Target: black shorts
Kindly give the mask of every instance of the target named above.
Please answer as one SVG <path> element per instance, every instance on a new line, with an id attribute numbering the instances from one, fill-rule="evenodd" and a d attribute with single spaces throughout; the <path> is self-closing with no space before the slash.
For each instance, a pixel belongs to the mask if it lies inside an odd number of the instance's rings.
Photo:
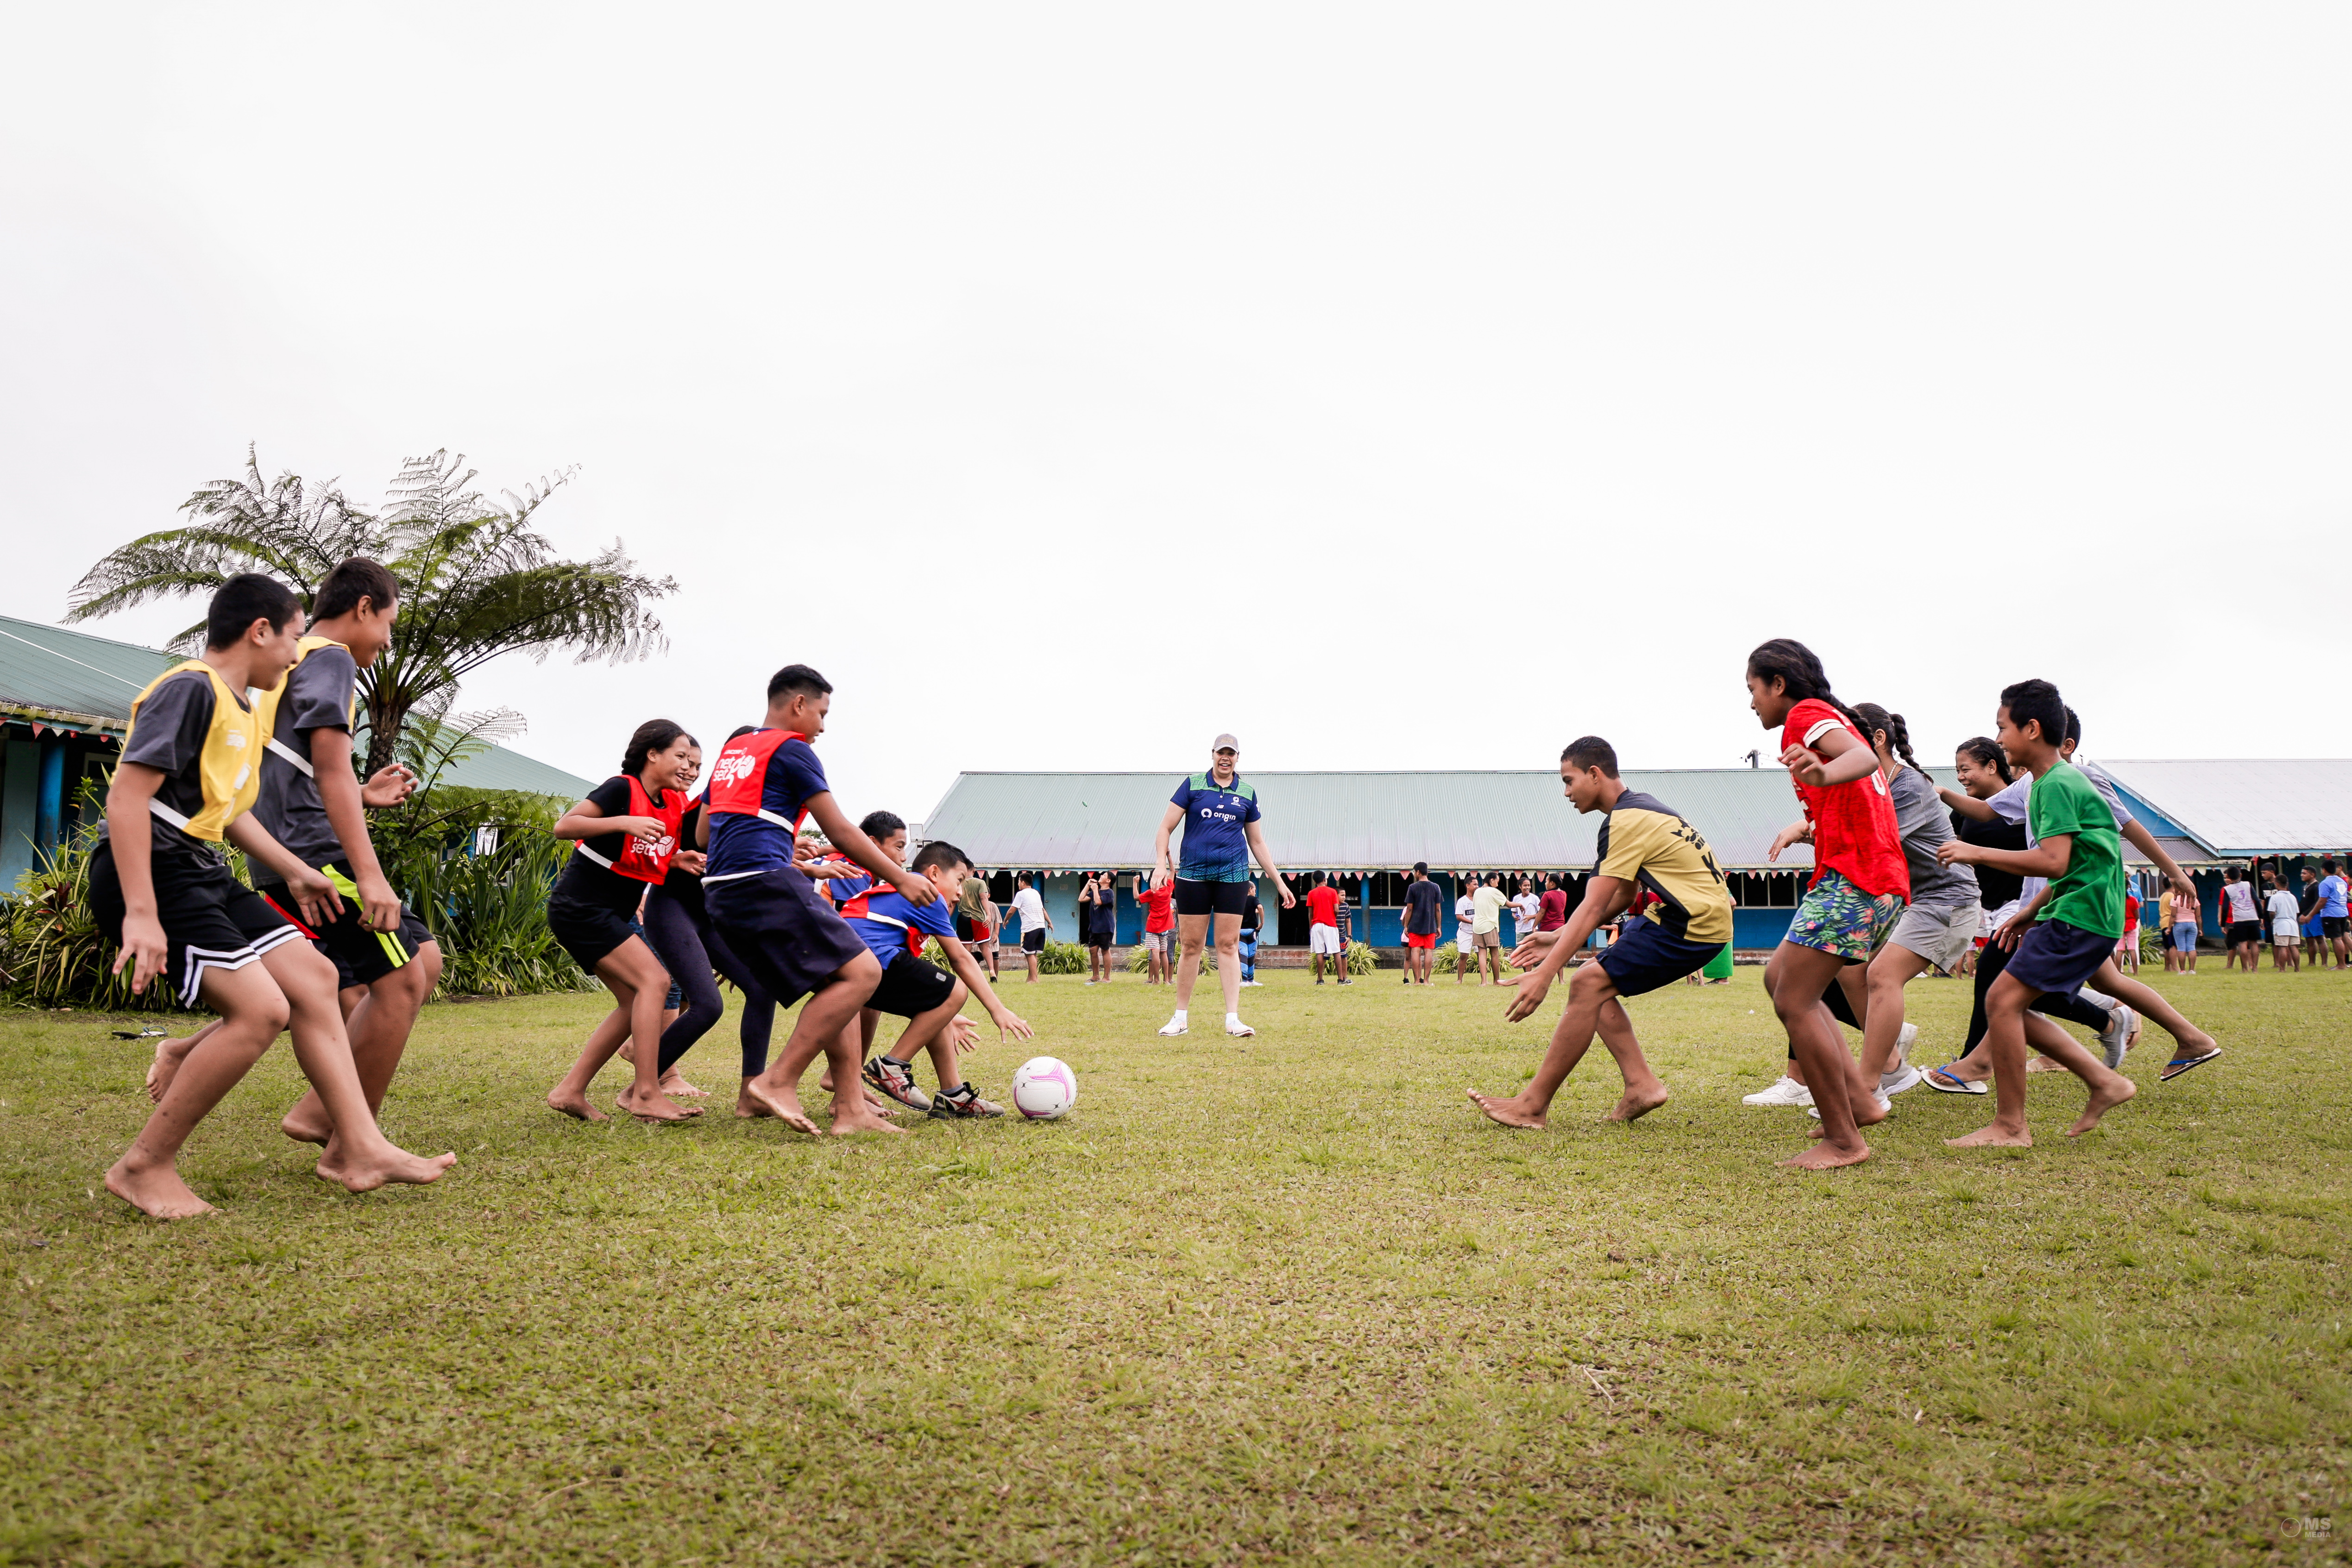
<path id="1" fill-rule="evenodd" d="M 403 905 L 397 928 L 392 932 L 375 932 L 362 925 L 362 912 L 355 896 L 346 890 L 337 919 L 315 930 L 304 924 L 296 900 L 283 883 L 257 882 L 255 889 L 290 921 L 301 927 L 315 947 L 336 965 L 341 990 L 369 984 L 409 963 L 434 936 L 413 910 Z M 349 864 L 338 860 L 321 868 L 342 884 L 354 882 Z"/>
<path id="2" fill-rule="evenodd" d="M 1603 951 L 1595 961 L 1609 976 L 1620 996 L 1639 995 L 1685 978 L 1703 968 L 1725 948 L 1722 942 L 1694 942 L 1674 935 L 1655 922 L 1645 920 L 1633 925 L 1624 937 Z"/>
<path id="3" fill-rule="evenodd" d="M 2342 937 L 2347 933 L 2347 918 L 2321 916 L 2321 924 L 2323 934 L 2331 939 Z"/>
<path id="4" fill-rule="evenodd" d="M 975 928 L 972 921 L 968 915 L 957 914 L 952 917 L 954 932 L 958 940 L 969 945 L 975 941 Z"/>
<path id="5" fill-rule="evenodd" d="M 2119 938 L 2084 930 L 2062 920 L 2045 919 L 2037 923 L 2021 937 L 2003 973 L 2024 984 L 2030 992 L 2071 994 L 2091 980 L 2104 963 L 2111 959 Z"/>
<path id="6" fill-rule="evenodd" d="M 1043 929 L 1024 931 L 1022 939 L 1022 949 L 1024 953 L 1034 954 L 1042 953 L 1045 944 L 1046 933 Z"/>
<path id="7" fill-rule="evenodd" d="M 549 927 L 561 946 L 585 970 L 593 974 L 597 964 L 636 934 L 631 914 L 560 893 L 551 894 L 547 906 Z"/>
<path id="8" fill-rule="evenodd" d="M 236 880 L 224 861 L 195 863 L 168 856 L 151 858 L 151 871 L 159 920 L 167 940 L 166 963 L 161 975 L 184 1009 L 196 1007 L 205 971 L 240 969 L 286 942 L 301 940 L 302 932 L 261 897 Z M 126 906 L 110 843 L 102 842 L 89 862 L 89 882 L 92 907 L 100 932 L 120 947 Z"/>
<path id="9" fill-rule="evenodd" d="M 2262 941 L 2263 926 L 2259 921 L 2242 921 L 2231 922 L 2228 928 L 2227 940 L 2230 945 L 2254 944 Z"/>
<path id="10" fill-rule="evenodd" d="M 1107 949 L 1115 944 L 1115 931 L 1098 928 L 1090 931 L 1085 939 L 1085 944 L 1092 947 Z"/>
<path id="11" fill-rule="evenodd" d="M 914 1018 L 948 1002 L 958 984 L 956 977 L 938 965 L 912 953 L 903 952 L 884 969 L 882 979 L 865 1005 L 882 1013 L 907 1018 Z"/>
<path id="12" fill-rule="evenodd" d="M 869 953 L 864 943 L 805 876 L 788 868 L 777 868 L 754 875 L 704 882 L 705 900 L 714 928 L 781 1006 L 789 1006 L 833 980 L 842 969 Z"/>
<path id="13" fill-rule="evenodd" d="M 1239 916 L 1243 913 L 1253 885 L 1246 881 L 1207 881 L 1177 878 L 1174 882 L 1174 908 L 1177 914 L 1185 916 L 1226 915 Z"/>

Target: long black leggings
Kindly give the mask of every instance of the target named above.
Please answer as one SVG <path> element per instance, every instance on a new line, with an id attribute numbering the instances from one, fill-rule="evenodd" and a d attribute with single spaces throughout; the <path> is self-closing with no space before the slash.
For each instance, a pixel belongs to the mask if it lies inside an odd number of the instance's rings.
<path id="1" fill-rule="evenodd" d="M 1966 1046 L 1958 1056 L 1964 1056 L 1980 1043 L 1989 1028 L 1984 1001 L 1991 984 L 2005 969 L 2011 953 L 1990 941 L 1979 952 L 1975 976 L 1973 1010 Z M 2109 1013 L 2078 993 L 2044 993 L 2030 1005 L 2031 1010 L 2097 1030 L 2104 1030 L 2111 1021 Z M 1858 1031 L 1862 1029 L 1842 984 L 1833 978 L 1822 999 L 1838 1022 Z"/>
<path id="2" fill-rule="evenodd" d="M 1991 985 L 2004 971 L 2013 953 L 1990 940 L 1979 952 L 1975 976 L 1974 1002 L 1967 1044 L 1960 1055 L 1965 1056 L 1981 1042 L 1989 1029 L 1985 1001 Z M 2044 992 L 2028 1005 L 2030 1010 L 2098 1031 L 2107 1028 L 2112 1015 L 2077 992 L 2062 993 Z"/>
<path id="3" fill-rule="evenodd" d="M 714 968 L 743 992 L 744 1005 L 740 1025 L 742 1077 L 754 1077 L 765 1070 L 776 1008 L 771 996 L 710 925 L 707 914 L 656 888 L 646 901 L 643 921 L 648 943 L 684 994 L 685 1010 L 663 1033 L 657 1063 L 665 1073 L 723 1016 L 723 1004 L 713 978 Z"/>

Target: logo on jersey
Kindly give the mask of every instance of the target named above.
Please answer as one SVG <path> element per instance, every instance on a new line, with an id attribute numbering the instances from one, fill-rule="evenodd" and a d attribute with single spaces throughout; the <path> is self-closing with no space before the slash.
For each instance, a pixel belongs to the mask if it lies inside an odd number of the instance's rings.
<path id="1" fill-rule="evenodd" d="M 712 768 L 712 781 L 714 784 L 730 784 L 749 778 L 758 766 L 758 760 L 744 752 L 732 752 L 719 757 Z"/>

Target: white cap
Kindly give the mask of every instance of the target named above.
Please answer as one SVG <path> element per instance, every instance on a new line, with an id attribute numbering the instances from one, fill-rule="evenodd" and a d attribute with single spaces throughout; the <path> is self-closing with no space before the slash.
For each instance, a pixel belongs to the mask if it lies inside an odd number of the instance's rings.
<path id="1" fill-rule="evenodd" d="M 1218 734 L 1212 745 L 1213 753 L 1219 751 L 1231 750 L 1237 753 L 1239 749 L 1236 738 L 1231 732 Z"/>

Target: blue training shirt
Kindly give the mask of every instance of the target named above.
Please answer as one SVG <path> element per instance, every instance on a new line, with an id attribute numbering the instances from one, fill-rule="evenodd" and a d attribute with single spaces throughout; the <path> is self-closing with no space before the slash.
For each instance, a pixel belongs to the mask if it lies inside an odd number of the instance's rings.
<path id="1" fill-rule="evenodd" d="M 886 966 L 904 952 L 919 951 L 919 932 L 952 939 L 954 931 L 950 901 L 942 899 L 918 909 L 894 889 L 884 889 L 866 898 L 866 916 L 845 915 L 846 922 L 872 953 Z"/>
<path id="2" fill-rule="evenodd" d="M 759 816 L 729 812 L 712 814 L 705 881 L 791 866 L 795 847 L 793 836 L 785 828 Z M 788 820 L 796 820 L 808 799 L 830 790 L 821 763 L 808 742 L 788 739 L 769 753 L 762 767 L 761 806 Z"/>
<path id="3" fill-rule="evenodd" d="M 1170 801 L 1185 812 L 1180 864 L 1175 875 L 1187 881 L 1248 882 L 1249 852 L 1244 826 L 1261 818 L 1255 789 L 1236 773 L 1229 786 L 1217 786 L 1212 773 L 1193 773 L 1179 784 Z"/>
<path id="4" fill-rule="evenodd" d="M 2346 879 L 2339 875 L 2331 874 L 2320 879 L 2317 887 L 2321 901 L 2318 912 L 2323 918 L 2343 919 L 2347 916 L 2347 903 Z"/>

